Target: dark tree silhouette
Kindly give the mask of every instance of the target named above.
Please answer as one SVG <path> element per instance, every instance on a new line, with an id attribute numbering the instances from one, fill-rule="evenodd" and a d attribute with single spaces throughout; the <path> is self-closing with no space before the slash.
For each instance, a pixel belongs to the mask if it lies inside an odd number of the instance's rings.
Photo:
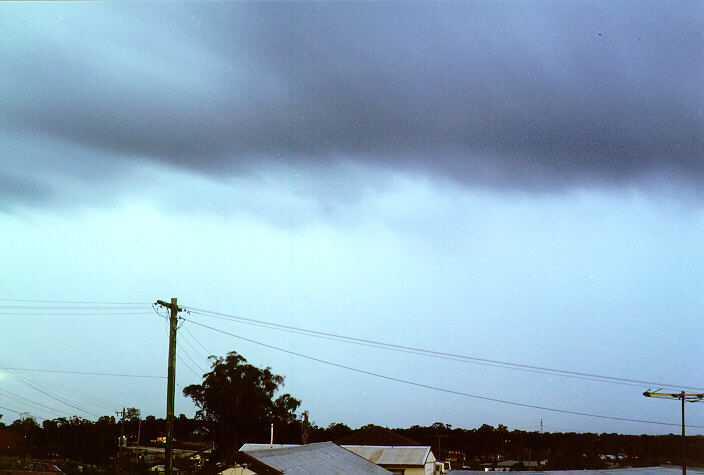
<path id="1" fill-rule="evenodd" d="M 141 410 L 137 408 L 131 407 L 126 409 L 125 416 L 125 420 L 130 422 L 135 421 L 139 421 L 141 414 Z"/>
<path id="2" fill-rule="evenodd" d="M 271 422 L 280 429 L 287 430 L 296 420 L 295 412 L 300 405 L 300 401 L 285 393 L 274 400 L 275 395 L 283 384 L 284 378 L 271 372 L 271 368 L 259 368 L 247 363 L 245 358 L 235 352 L 229 352 L 226 358 L 210 356 L 212 370 L 205 374 L 202 384 L 186 386 L 183 391 L 184 395 L 190 397 L 199 409 L 195 416 L 204 421 L 215 441 L 221 449 L 229 450 L 238 448 L 243 442 L 266 441 Z"/>

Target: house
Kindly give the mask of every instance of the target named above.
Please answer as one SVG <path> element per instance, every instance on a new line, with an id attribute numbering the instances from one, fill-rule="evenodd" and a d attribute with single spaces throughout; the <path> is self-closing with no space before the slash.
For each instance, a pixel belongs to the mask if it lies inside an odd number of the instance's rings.
<path id="1" fill-rule="evenodd" d="M 444 472 L 442 463 L 438 462 L 433 454 L 430 446 L 422 445 L 418 441 L 380 426 L 370 425 L 334 440 L 337 444 L 372 462 L 385 468 L 398 475 L 430 475 Z"/>
<path id="2" fill-rule="evenodd" d="M 442 463 L 438 462 L 433 454 L 430 446 L 383 446 L 361 445 L 343 445 L 342 447 L 382 467 L 387 469 L 396 475 L 430 475 L 443 473 L 443 468 Z"/>
<path id="3" fill-rule="evenodd" d="M 323 474 L 357 474 L 390 475 L 389 471 L 343 448 L 332 442 L 322 442 L 304 445 L 284 446 L 270 448 L 268 444 L 244 444 L 236 456 L 239 467 L 255 474 L 274 475 L 285 473 L 286 475 Z"/>

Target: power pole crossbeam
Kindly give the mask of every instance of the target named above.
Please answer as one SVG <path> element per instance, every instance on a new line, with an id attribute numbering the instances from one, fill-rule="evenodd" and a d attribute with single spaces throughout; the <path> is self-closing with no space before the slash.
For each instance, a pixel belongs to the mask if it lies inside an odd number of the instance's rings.
<path id="1" fill-rule="evenodd" d="M 170 316 L 169 321 L 170 325 L 169 342 L 168 367 L 167 390 L 166 440 L 165 455 L 165 475 L 171 475 L 173 468 L 173 425 L 174 415 L 175 381 L 176 347 L 176 341 L 178 318 L 178 313 L 181 309 L 178 307 L 176 298 L 172 298 L 170 303 L 157 299 L 156 304 L 164 307 L 170 309 Z"/>

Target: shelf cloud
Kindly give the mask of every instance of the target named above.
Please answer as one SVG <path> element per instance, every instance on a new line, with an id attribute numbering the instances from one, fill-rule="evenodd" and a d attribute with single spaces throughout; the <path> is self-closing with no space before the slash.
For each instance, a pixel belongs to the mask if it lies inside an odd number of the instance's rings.
<path id="1" fill-rule="evenodd" d="M 542 192 L 582 186 L 613 186 L 659 176 L 698 187 L 704 184 L 704 64 L 703 7 L 699 4 L 580 2 L 495 2 L 387 3 L 276 3 L 112 4 L 43 6 L 38 16 L 33 5 L 14 5 L 5 9 L 11 39 L 0 52 L 3 65 L 2 96 L 6 114 L 0 120 L 7 134 L 37 143 L 67 143 L 93 156 L 114 157 L 84 164 L 86 176 L 110 172 L 110 160 L 161 163 L 212 176 L 241 176 L 278 162 L 311 171 L 344 162 L 448 179 L 463 185 Z M 68 157 L 46 150 L 33 162 L 50 161 L 59 171 Z M 17 185 L 14 191 L 26 193 L 32 187 Z"/>

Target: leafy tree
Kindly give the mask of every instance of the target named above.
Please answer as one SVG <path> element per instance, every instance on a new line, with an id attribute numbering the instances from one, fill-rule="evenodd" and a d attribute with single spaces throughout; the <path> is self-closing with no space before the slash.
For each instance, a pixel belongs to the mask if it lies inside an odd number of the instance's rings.
<path id="1" fill-rule="evenodd" d="M 312 441 L 316 442 L 329 441 L 333 441 L 352 432 L 352 429 L 344 423 L 333 422 L 328 425 L 328 428 L 321 428 L 314 425 L 311 428 L 311 432 Z"/>
<path id="2" fill-rule="evenodd" d="M 15 420 L 8 429 L 23 438 L 25 447 L 36 447 L 40 444 L 42 432 L 41 428 L 33 416 L 26 416 L 23 414 L 22 418 Z"/>
<path id="3" fill-rule="evenodd" d="M 245 358 L 233 351 L 224 358 L 211 356 L 211 371 L 205 374 L 201 384 L 190 385 L 183 390 L 184 395 L 191 398 L 199 409 L 195 416 L 205 422 L 215 441 L 221 449 L 232 449 L 247 441 L 258 441 L 267 440 L 270 423 L 278 425 L 280 429 L 286 429 L 296 422 L 295 410 L 300 406 L 300 401 L 285 393 L 274 400 L 275 395 L 283 384 L 284 378 L 271 372 L 271 368 L 259 368 L 247 363 Z"/>
<path id="4" fill-rule="evenodd" d="M 449 430 L 453 427 L 452 426 L 451 424 L 445 424 L 441 422 L 434 422 L 430 427 L 435 430 L 442 431 Z"/>
<path id="5" fill-rule="evenodd" d="M 140 419 L 141 413 L 140 409 L 132 407 L 126 409 L 125 415 L 125 419 L 130 422 L 134 421 L 138 421 Z"/>

